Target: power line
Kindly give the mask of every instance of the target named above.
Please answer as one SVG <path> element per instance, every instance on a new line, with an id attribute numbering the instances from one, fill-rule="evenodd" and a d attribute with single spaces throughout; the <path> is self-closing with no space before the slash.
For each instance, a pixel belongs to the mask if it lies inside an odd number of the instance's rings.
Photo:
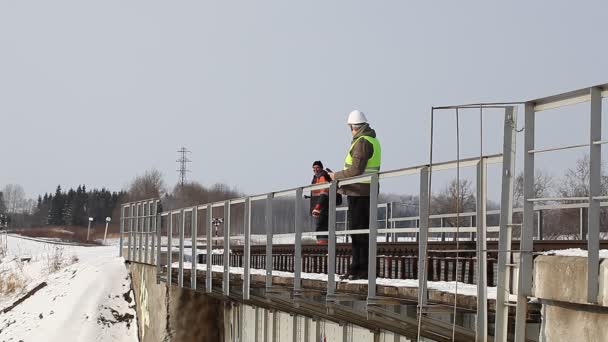
<path id="1" fill-rule="evenodd" d="M 177 171 L 179 174 L 179 178 L 180 186 L 184 187 L 183 186 L 186 181 L 186 174 L 187 172 L 191 172 L 187 167 L 187 163 L 191 163 L 192 162 L 187 156 L 188 153 L 192 153 L 187 148 L 183 147 L 176 151 L 179 153 L 179 158 L 176 163 L 179 163 L 179 168 Z"/>

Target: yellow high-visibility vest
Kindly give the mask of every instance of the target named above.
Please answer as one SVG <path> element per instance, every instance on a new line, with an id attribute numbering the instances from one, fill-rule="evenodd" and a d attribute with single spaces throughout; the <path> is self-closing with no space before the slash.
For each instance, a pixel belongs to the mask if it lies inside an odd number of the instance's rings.
<path id="1" fill-rule="evenodd" d="M 379 140 L 373 137 L 367 136 L 361 136 L 354 141 L 351 145 L 345 159 L 343 169 L 345 170 L 349 168 L 352 164 L 352 159 L 351 152 L 357 142 L 361 139 L 365 139 L 372 144 L 373 148 L 373 153 L 371 157 L 367 162 L 364 172 L 364 174 L 375 173 L 380 171 L 381 161 L 381 149 Z M 370 181 L 363 181 L 360 183 L 370 183 Z"/>

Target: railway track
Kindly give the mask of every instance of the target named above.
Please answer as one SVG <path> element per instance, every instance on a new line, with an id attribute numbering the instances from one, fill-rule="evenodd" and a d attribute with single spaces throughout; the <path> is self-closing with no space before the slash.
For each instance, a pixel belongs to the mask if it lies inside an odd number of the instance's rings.
<path id="1" fill-rule="evenodd" d="M 476 270 L 475 241 L 459 241 L 458 258 L 455 257 L 456 241 L 429 241 L 428 246 L 428 281 L 458 281 L 470 284 L 476 284 Z M 398 279 L 416 279 L 418 271 L 418 242 L 409 242 L 389 243 L 379 242 L 377 249 L 378 256 L 376 262 L 377 276 L 381 278 Z M 319 245 L 302 245 L 302 271 L 309 273 L 327 273 L 328 264 L 327 255 L 327 246 Z M 273 245 L 273 269 L 277 271 L 294 272 L 294 245 Z M 586 241 L 576 240 L 540 240 L 534 242 L 533 253 L 539 253 L 555 250 L 574 248 L 586 249 Z M 488 256 L 487 261 L 487 286 L 496 286 L 497 276 L 497 255 L 498 241 L 487 241 Z M 336 273 L 341 274 L 346 273 L 350 264 L 351 244 L 342 243 L 336 245 Z M 263 269 L 266 267 L 266 246 L 251 246 L 251 267 Z M 243 246 L 231 246 L 230 265 L 236 267 L 243 267 Z M 223 254 L 212 255 L 212 264 L 217 265 L 223 265 Z M 519 241 L 512 241 L 512 252 L 516 254 L 519 250 Z M 601 241 L 600 248 L 608 249 L 608 241 Z M 200 254 L 199 263 L 206 263 L 206 255 Z M 517 257 L 512 257 L 511 263 L 517 262 Z"/>

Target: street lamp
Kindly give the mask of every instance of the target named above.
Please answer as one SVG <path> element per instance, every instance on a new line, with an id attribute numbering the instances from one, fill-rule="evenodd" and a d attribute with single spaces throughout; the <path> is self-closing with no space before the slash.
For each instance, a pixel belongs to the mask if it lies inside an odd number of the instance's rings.
<path id="1" fill-rule="evenodd" d="M 92 221 L 93 221 L 93 217 L 89 217 L 88 219 L 89 223 L 88 221 L 87 237 L 87 242 L 89 239 L 90 233 L 90 229 Z"/>
<path id="2" fill-rule="evenodd" d="M 108 226 L 111 220 L 111 217 L 106 217 L 106 224 L 105 228 L 103 244 L 105 244 L 107 234 Z"/>

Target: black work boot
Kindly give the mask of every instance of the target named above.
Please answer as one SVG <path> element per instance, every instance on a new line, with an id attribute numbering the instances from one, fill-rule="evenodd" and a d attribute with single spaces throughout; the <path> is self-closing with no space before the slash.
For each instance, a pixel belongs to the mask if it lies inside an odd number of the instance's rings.
<path id="1" fill-rule="evenodd" d="M 357 273 L 357 271 L 352 269 L 353 268 L 349 268 L 347 272 L 339 277 L 340 280 L 349 280 L 353 275 Z"/>

